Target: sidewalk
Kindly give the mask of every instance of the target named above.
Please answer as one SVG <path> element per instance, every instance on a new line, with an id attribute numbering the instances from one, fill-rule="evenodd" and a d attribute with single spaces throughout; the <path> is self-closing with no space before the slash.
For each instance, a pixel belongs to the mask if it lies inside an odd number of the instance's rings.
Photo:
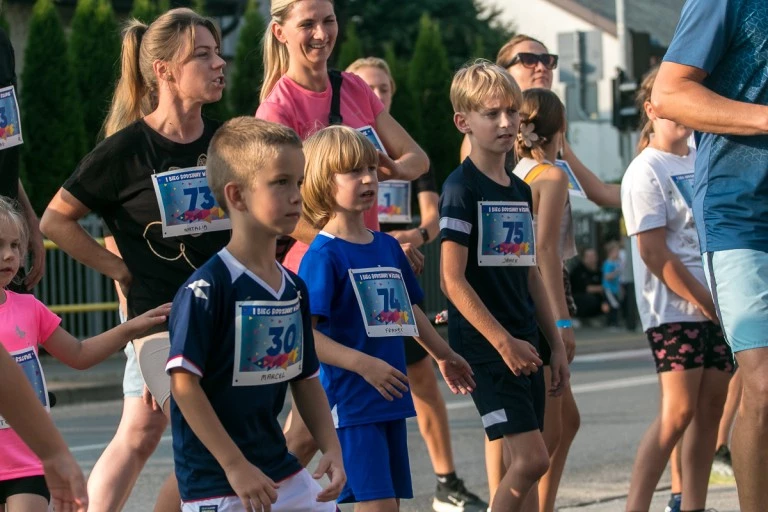
<path id="1" fill-rule="evenodd" d="M 739 512 L 737 491 L 734 483 L 728 484 L 711 484 L 708 491 L 707 500 L 707 506 L 719 512 Z M 560 512 L 625 512 L 626 496 L 613 499 L 602 500 L 601 502 L 567 507 L 561 507 L 557 509 Z M 650 510 L 657 511 L 663 511 L 669 498 L 669 492 L 666 490 L 656 492 Z"/>
<path id="2" fill-rule="evenodd" d="M 126 360 L 122 350 L 105 361 L 88 370 L 80 371 L 72 369 L 50 356 L 42 356 L 42 363 L 49 390 L 56 395 L 57 405 L 96 401 L 117 400 L 122 399 L 122 379 Z M 603 328 L 583 327 L 576 330 L 577 354 L 585 354 L 645 348 L 647 344 L 643 333 L 623 331 L 616 332 Z M 447 327 L 441 326 L 437 328 L 442 336 L 447 337 Z"/>

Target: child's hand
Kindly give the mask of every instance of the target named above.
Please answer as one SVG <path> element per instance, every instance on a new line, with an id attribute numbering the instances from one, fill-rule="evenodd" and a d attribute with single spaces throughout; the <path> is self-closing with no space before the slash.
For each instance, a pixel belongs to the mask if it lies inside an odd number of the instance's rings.
<path id="1" fill-rule="evenodd" d="M 464 394 L 470 393 L 474 390 L 475 384 L 473 377 L 473 373 L 470 366 L 463 357 L 451 350 L 450 354 L 444 359 L 437 360 L 438 366 L 442 375 L 450 390 L 455 394 L 459 393 Z"/>
<path id="2" fill-rule="evenodd" d="M 126 322 L 136 332 L 135 336 L 139 336 L 146 331 L 155 326 L 164 323 L 167 319 L 171 309 L 171 303 L 167 303 L 148 311 Z"/>
<path id="3" fill-rule="evenodd" d="M 81 469 L 69 451 L 53 453 L 50 457 L 43 459 L 44 476 L 51 495 L 51 499 L 55 510 L 60 511 L 85 512 L 88 507 L 88 499 L 84 477 Z"/>
<path id="4" fill-rule="evenodd" d="M 359 374 L 383 396 L 387 401 L 392 401 L 396 398 L 402 398 L 402 392 L 407 392 L 409 382 L 407 376 L 381 359 L 369 356 L 361 367 Z"/>
<path id="5" fill-rule="evenodd" d="M 551 386 L 548 392 L 550 396 L 556 397 L 561 396 L 563 391 L 569 384 L 570 376 L 570 372 L 566 355 L 566 351 L 562 347 L 562 345 L 555 344 L 551 352 L 550 363 L 551 375 Z"/>
<path id="6" fill-rule="evenodd" d="M 526 341 L 513 338 L 499 351 L 503 359 L 515 376 L 527 375 L 538 372 L 538 369 L 543 363 L 538 353 L 533 345 Z"/>
<path id="7" fill-rule="evenodd" d="M 278 485 L 268 477 L 259 469 L 244 458 L 240 463 L 225 471 L 227 479 L 243 505 L 244 510 L 249 511 L 255 510 L 267 512 L 271 512 L 271 505 L 277 501 L 277 491 Z"/>
<path id="8" fill-rule="evenodd" d="M 317 495 L 317 502 L 327 502 L 336 500 L 339 496 L 347 479 L 343 464 L 342 456 L 340 451 L 329 451 L 321 457 L 313 476 L 316 480 L 327 474 L 331 483 Z"/>
<path id="9" fill-rule="evenodd" d="M 408 242 L 400 244 L 402 249 L 406 256 L 415 275 L 420 275 L 424 268 L 424 256 L 422 252 L 412 244 Z"/>

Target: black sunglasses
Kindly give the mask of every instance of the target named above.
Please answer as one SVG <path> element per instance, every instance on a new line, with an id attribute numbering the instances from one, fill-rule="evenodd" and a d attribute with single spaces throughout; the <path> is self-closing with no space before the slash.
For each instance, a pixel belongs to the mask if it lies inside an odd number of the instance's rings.
<path id="1" fill-rule="evenodd" d="M 558 55 L 546 53 L 540 54 L 521 52 L 514 56 L 504 68 L 508 68 L 517 64 L 520 63 L 526 68 L 534 68 L 540 61 L 547 69 L 552 70 L 556 68 L 558 63 Z"/>

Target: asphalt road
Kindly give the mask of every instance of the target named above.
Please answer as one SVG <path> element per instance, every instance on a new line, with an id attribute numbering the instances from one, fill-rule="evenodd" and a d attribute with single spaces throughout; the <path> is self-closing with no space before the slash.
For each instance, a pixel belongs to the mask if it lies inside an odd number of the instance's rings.
<path id="1" fill-rule="evenodd" d="M 639 439 L 655 414 L 658 397 L 658 388 L 648 349 L 582 356 L 572 366 L 572 384 L 582 416 L 581 430 L 574 443 L 563 480 L 558 503 L 559 507 L 577 507 L 581 510 L 592 510 L 588 505 L 626 494 L 632 462 Z M 53 417 L 83 468 L 89 471 L 114 432 L 119 420 L 121 402 L 112 401 L 53 408 Z M 469 488 L 486 499 L 488 494 L 484 466 L 483 433 L 480 419 L 469 397 L 452 396 L 443 386 L 448 406 L 457 471 Z M 430 511 L 435 482 L 429 459 L 414 420 L 408 420 L 409 444 L 415 499 L 403 501 L 401 511 Z M 159 487 L 173 466 L 169 431 L 141 475 L 125 510 L 129 512 L 150 512 Z M 660 485 L 660 500 L 669 481 L 666 474 Z"/>

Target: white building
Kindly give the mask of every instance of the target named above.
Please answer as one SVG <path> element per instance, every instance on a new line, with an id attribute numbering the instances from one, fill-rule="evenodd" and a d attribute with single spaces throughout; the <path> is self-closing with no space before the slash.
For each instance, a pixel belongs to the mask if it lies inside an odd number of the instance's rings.
<path id="1" fill-rule="evenodd" d="M 560 55 L 560 64 L 555 72 L 553 88 L 566 102 L 569 121 L 569 140 L 579 158 L 594 172 L 604 180 L 617 182 L 623 176 L 625 164 L 632 154 L 621 155 L 619 132 L 611 125 L 612 107 L 612 79 L 616 77 L 619 60 L 619 47 L 615 14 L 615 0 L 481 0 L 485 4 L 499 10 L 504 21 L 513 23 L 517 33 L 527 34 L 542 41 L 552 52 Z M 626 27 L 633 32 L 647 32 L 657 57 L 670 42 L 685 0 L 625 0 Z M 574 206 L 579 209 L 589 208 L 590 202 L 578 201 Z M 639 42 L 635 54 L 642 53 Z M 627 147 L 624 153 L 631 152 L 632 148 Z"/>

